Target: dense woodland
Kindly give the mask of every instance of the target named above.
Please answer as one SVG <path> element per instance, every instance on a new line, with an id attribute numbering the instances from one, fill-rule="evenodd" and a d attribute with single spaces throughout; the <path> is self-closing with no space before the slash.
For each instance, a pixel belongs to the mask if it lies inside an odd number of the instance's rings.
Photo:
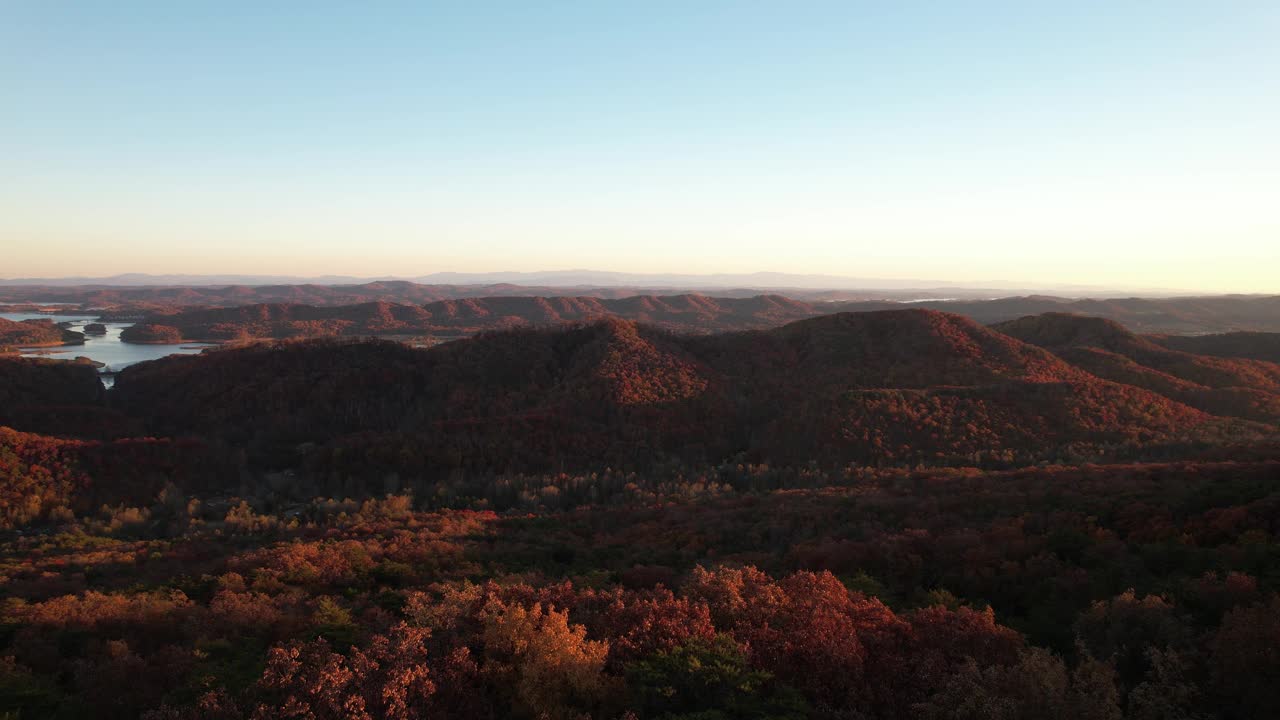
<path id="1" fill-rule="evenodd" d="M 104 318 L 141 319 L 123 337 L 129 342 L 234 341 L 275 338 L 355 336 L 436 336 L 448 338 L 522 326 L 545 326 L 613 317 L 682 332 L 714 332 L 772 328 L 789 322 L 840 312 L 863 312 L 902 309 L 901 303 L 878 301 L 802 301 L 779 295 L 760 295 L 743 298 L 708 297 L 697 293 L 667 296 L 637 295 L 618 298 L 507 296 L 439 300 L 419 305 L 381 300 L 347 305 L 286 303 L 269 303 L 223 307 L 191 307 L 171 304 L 143 312 L 131 306 L 105 313 Z M 1280 301 L 1270 297 L 1149 300 L 1078 300 L 1033 297 L 990 300 L 921 302 L 914 306 L 965 315 L 983 323 L 1007 321 L 1035 313 L 1062 313 L 1104 317 L 1139 332 L 1196 332 L 1221 328 L 1274 331 L 1270 332 L 1237 334 L 1234 341 L 1218 347 L 1228 354 L 1249 353 L 1259 349 L 1273 356 L 1280 327 L 1273 319 L 1280 311 Z"/>
<path id="2" fill-rule="evenodd" d="M 510 285 L 436 285 L 399 281 L 383 281 L 352 285 L 88 286 L 0 285 L 0 303 L 23 309 L 46 307 L 40 303 L 65 303 L 114 321 L 140 322 L 130 336 L 138 342 L 160 342 L 174 339 L 227 341 L 251 338 L 427 334 L 449 337 L 521 325 L 587 321 L 607 315 L 681 331 L 710 332 L 769 328 L 797 320 L 840 312 L 868 312 L 902 308 L 905 299 L 914 307 L 960 314 L 987 325 L 1052 312 L 1109 318 L 1135 332 L 1173 334 L 1171 342 L 1189 342 L 1176 337 L 1235 331 L 1272 335 L 1268 338 L 1240 336 L 1215 350 L 1175 347 L 1195 352 L 1250 357 L 1257 347 L 1268 346 L 1266 359 L 1276 360 L 1277 335 L 1280 331 L 1280 296 L 1249 295 L 1200 297 L 1077 299 L 1039 295 L 1004 297 L 992 289 L 990 299 L 955 289 L 886 292 L 780 289 L 764 295 L 760 290 L 718 288 L 708 295 L 706 290 L 632 287 L 545 287 Z"/>
<path id="3" fill-rule="evenodd" d="M 1132 334 L 1113 321 L 1060 314 L 1045 314 L 999 324 L 993 327 L 1001 332 L 1050 350 L 1066 361 L 1098 377 L 1144 388 L 1215 415 L 1235 416 L 1270 422 L 1280 421 L 1280 364 L 1248 357 L 1218 357 L 1177 350 L 1168 338 L 1148 338 Z M 1202 336 L 1201 341 L 1210 342 L 1217 338 L 1231 339 L 1214 344 L 1222 349 L 1234 347 L 1266 350 L 1267 334 L 1245 334 L 1248 342 L 1237 334 Z"/>
<path id="4" fill-rule="evenodd" d="M 105 392 L 88 366 L 20 358 L 0 358 L 0 633 L 0 717 L 221 718 L 1004 718 L 1268 718 L 1280 715 L 1280 366 L 1239 352 L 1198 353 L 1094 319 L 1052 314 L 988 328 L 956 315 L 917 310 L 823 316 L 768 330 L 689 335 L 615 319 L 550 329 L 521 327 L 419 350 L 389 341 L 310 340 L 259 344 L 133 365 Z"/>
<path id="5" fill-rule="evenodd" d="M 20 347 L 50 346 L 83 342 L 84 338 L 83 334 L 63 329 L 50 320 L 41 319 L 21 321 L 12 321 L 0 317 L 0 355 Z"/>
<path id="6" fill-rule="evenodd" d="M 495 297 L 439 301 L 420 305 L 398 304 L 384 301 L 340 306 L 316 306 L 296 304 L 263 304 L 228 308 L 190 309 L 147 315 L 141 324 L 126 329 L 124 339 L 133 342 L 153 342 L 161 331 L 186 340 L 232 341 L 271 338 L 350 336 L 421 335 L 439 334 L 453 337 L 520 326 L 547 326 L 611 316 L 675 330 L 692 331 L 715 331 L 772 327 L 816 314 L 813 305 L 778 296 L 759 296 L 745 299 L 715 298 L 689 294 L 663 297 L 637 296 L 613 299 L 592 297 Z"/>
<path id="7" fill-rule="evenodd" d="M 0 285 L 0 302 L 13 304 L 48 302 L 71 303 L 97 307 L 123 307 L 158 310 L 186 307 L 231 307 L 255 304 L 292 303 L 322 306 L 350 305 L 375 302 L 389 302 L 418 304 L 444 300 L 514 296 L 552 296 L 565 294 L 566 288 L 558 288 L 507 284 L 425 284 L 406 281 L 374 281 L 369 283 L 342 285 L 309 284 L 241 285 L 151 285 L 135 286 L 113 285 Z M 656 290 L 634 287 L 574 287 L 575 294 L 602 298 L 625 297 L 641 294 L 653 294 Z M 720 292 L 718 296 L 750 297 L 759 291 Z"/>
<path id="8" fill-rule="evenodd" d="M 1280 333 L 1250 332 L 1229 332 L 1190 336 L 1166 335 L 1151 338 L 1162 345 L 1171 349 L 1206 355 L 1250 358 L 1280 363 Z"/>

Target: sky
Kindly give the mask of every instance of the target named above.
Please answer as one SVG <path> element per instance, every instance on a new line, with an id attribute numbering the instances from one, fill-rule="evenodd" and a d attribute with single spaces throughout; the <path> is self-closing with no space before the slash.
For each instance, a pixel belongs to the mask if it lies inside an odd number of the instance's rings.
<path id="1" fill-rule="evenodd" d="M 386 275 L 581 268 L 650 273 L 781 272 L 1014 284 L 1084 284 L 1120 287 L 1280 293 L 1280 5 L 1273 0 L 1078 2 L 806 2 L 798 1 L 289 3 L 0 0 L 0 278 L 101 275 L 127 272 Z"/>

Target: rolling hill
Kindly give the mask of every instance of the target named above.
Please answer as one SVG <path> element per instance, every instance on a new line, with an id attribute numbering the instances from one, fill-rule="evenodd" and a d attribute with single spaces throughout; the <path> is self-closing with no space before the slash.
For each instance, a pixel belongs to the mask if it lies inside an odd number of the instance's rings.
<path id="1" fill-rule="evenodd" d="M 1065 360 L 1099 377 L 1147 389 L 1179 402 L 1218 415 L 1229 415 L 1267 421 L 1280 420 L 1280 365 L 1260 360 L 1199 355 L 1162 346 L 1152 339 L 1131 333 L 1114 321 L 1056 313 L 1050 313 L 997 324 L 993 328 L 1023 341 L 1046 348 Z"/>
<path id="2" fill-rule="evenodd" d="M 187 340 L 229 341 L 270 338 L 415 335 L 455 336 L 519 326 L 546 326 L 615 316 L 671 329 L 704 332 L 772 326 L 815 314 L 812 306 L 779 296 L 761 296 L 743 299 L 713 298 L 697 295 L 639 296 L 616 299 L 589 297 L 497 297 L 439 301 L 420 306 L 378 302 L 333 307 L 292 304 L 259 304 L 229 308 L 189 309 L 167 314 L 148 315 L 136 326 L 126 329 L 123 338 L 131 342 Z"/>
<path id="3" fill-rule="evenodd" d="M 640 297 L 635 305 L 657 304 L 674 297 L 704 297 L 714 305 L 729 300 L 746 301 L 743 307 L 726 306 L 720 313 L 724 321 L 679 319 L 681 328 L 715 331 L 774 326 L 798 319 L 840 312 L 865 312 L 913 306 L 961 314 L 987 325 L 1051 311 L 1110 318 L 1139 333 L 1192 334 L 1235 332 L 1280 332 L 1280 296 L 1251 295 L 1103 298 L 1078 299 L 1045 295 L 1019 295 L 1000 297 L 1001 291 L 980 292 L 941 288 L 914 290 L 827 290 L 796 288 L 766 290 L 757 285 L 704 287 L 642 286 L 475 284 L 425 284 L 395 279 L 357 284 L 258 284 L 121 286 L 115 285 L 0 285 L 0 304 L 67 303 L 104 314 L 111 321 L 134 321 L 147 317 L 147 323 L 167 326 L 188 324 L 185 318 L 172 319 L 184 311 L 252 305 L 305 305 L 336 308 L 381 303 L 424 306 L 447 301 L 477 301 L 476 310 L 460 309 L 485 329 L 500 328 L 493 316 L 536 317 L 539 299 L 553 305 L 550 312 L 572 321 L 584 319 L 581 310 L 554 308 L 556 304 L 581 305 L 591 313 L 591 300 L 600 300 L 609 313 L 629 319 L 661 324 L 666 310 L 659 308 L 657 317 L 646 317 L 644 309 L 609 302 Z M 359 310 L 335 310 L 336 315 L 309 319 L 334 323 L 318 334 L 342 334 L 344 318 L 360 323 Z M 295 328 L 258 325 L 246 331 L 252 336 L 289 337 L 307 333 Z M 190 318 L 193 332 L 207 333 L 215 315 Z M 786 306 L 785 310 L 753 309 L 762 295 Z M 274 310 L 287 323 L 289 313 L 307 315 L 306 309 Z M 234 324 L 241 321 L 233 314 L 218 321 Z M 228 337 L 237 336 L 235 327 L 225 328 Z"/>
<path id="4" fill-rule="evenodd" d="M 1145 332 L 1153 330 L 1192 331 L 1204 327 L 1265 326 L 1280 321 L 1280 308 L 1266 298 L 1236 299 L 1227 298 L 1183 299 L 1200 309 L 1182 313 L 1177 302 L 1158 300 L 1103 301 L 1089 300 L 1070 302 L 1055 298 L 1012 298 L 988 301 L 935 301 L 908 304 L 881 302 L 831 303 L 804 302 L 779 295 L 727 298 L 685 294 L 668 296 L 638 295 L 623 298 L 506 296 L 444 300 L 415 305 L 378 301 L 346 305 L 310 305 L 299 303 L 266 303 L 209 308 L 174 308 L 142 315 L 138 324 L 126 330 L 123 338 L 132 342 L 229 341 L 307 337 L 380 336 L 433 336 L 448 338 L 519 326 L 547 326 L 611 316 L 677 331 L 705 333 L 776 327 L 793 321 L 841 312 L 867 312 L 913 308 L 940 310 L 970 317 L 984 324 L 1006 321 L 1034 313 L 1091 314 Z"/>
<path id="5" fill-rule="evenodd" d="M 1270 332 L 1235 332 L 1215 334 L 1186 336 L 1166 335 L 1152 335 L 1147 339 L 1166 348 L 1205 355 L 1233 358 L 1248 358 L 1280 363 L 1280 333 Z"/>
<path id="6" fill-rule="evenodd" d="M 112 405 L 159 435 L 200 437 L 242 449 L 250 466 L 302 471 L 314 482 L 379 482 L 389 476 L 417 482 L 446 477 L 451 473 L 535 472 L 608 466 L 647 467 L 670 460 L 713 463 L 740 456 L 753 462 L 894 465 L 1016 465 L 1160 457 L 1267 436 L 1267 426 L 1190 405 L 1156 390 L 1097 376 L 1041 348 L 956 315 L 920 309 L 824 316 L 769 330 L 687 336 L 614 318 L 558 328 L 513 328 L 421 350 L 386 341 L 301 341 L 263 344 L 139 364 L 121 372 L 111 393 Z"/>
<path id="7" fill-rule="evenodd" d="M 81 333 L 66 330 L 49 320 L 36 320 L 14 321 L 0 318 L 0 350 L 7 347 L 25 347 L 50 346 L 83 342 L 85 336 Z"/>

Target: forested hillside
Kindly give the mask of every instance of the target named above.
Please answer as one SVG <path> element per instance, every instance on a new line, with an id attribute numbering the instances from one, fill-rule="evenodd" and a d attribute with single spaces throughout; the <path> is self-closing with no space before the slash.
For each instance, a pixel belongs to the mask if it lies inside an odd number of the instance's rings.
<path id="1" fill-rule="evenodd" d="M 549 326 L 566 322 L 583 322 L 610 316 L 679 331 L 708 332 L 772 328 L 797 320 L 841 312 L 864 312 L 904 309 L 901 303 L 879 301 L 863 302 L 813 302 L 773 294 L 739 298 L 687 294 L 668 296 L 638 295 L 620 298 L 533 296 L 501 296 L 442 300 L 414 306 L 385 300 L 348 305 L 310 305 L 295 303 L 256 304 L 209 308 L 168 306 L 159 312 L 138 313 L 134 308 L 108 314 L 142 321 L 126 332 L 125 340 L 140 342 L 177 342 L 183 340 L 238 341 L 269 338 L 393 335 L 454 337 L 520 326 Z M 1148 300 L 1067 300 L 1060 298 L 1029 297 L 970 301 L 929 301 L 914 303 L 910 307 L 960 314 L 983 323 L 1001 322 L 1036 313 L 1065 313 L 1108 318 L 1139 332 L 1196 332 L 1207 328 L 1280 329 L 1274 320 L 1280 307 L 1273 297 Z"/>
<path id="2" fill-rule="evenodd" d="M 1086 299 L 1035 295 L 977 298 L 967 293 L 951 298 L 934 291 L 884 293 L 746 289 L 558 288 L 499 285 L 451 286 L 394 281 L 351 285 L 281 285 L 192 287 L 72 287 L 0 286 L 0 302 L 35 310 L 50 302 L 65 303 L 108 320 L 140 323 L 129 335 L 136 342 L 172 342 L 180 339 L 225 341 L 250 339 L 363 335 L 437 335 L 452 337 L 525 324 L 540 325 L 591 320 L 607 315 L 681 331 L 712 332 L 775 327 L 796 320 L 841 312 L 866 312 L 914 307 L 964 315 L 986 325 L 1036 314 L 1063 313 L 1112 319 L 1134 332 L 1185 335 L 1247 331 L 1255 334 L 1280 333 L 1280 295 Z"/>
<path id="3" fill-rule="evenodd" d="M 50 320 L 28 320 L 19 322 L 0 318 L 0 354 L 11 348 L 59 345 L 83 341 L 83 334 L 66 330 L 56 325 Z"/>
<path id="4" fill-rule="evenodd" d="M 1226 333 L 1186 336 L 1163 335 L 1151 336 L 1152 341 L 1171 349 L 1200 354 L 1227 357 L 1250 358 L 1280 363 L 1280 332 L 1234 332 Z"/>
<path id="5" fill-rule="evenodd" d="M 152 435 L 199 435 L 242 448 L 254 466 L 305 471 L 310 479 L 398 476 L 430 482 L 456 472 L 583 470 L 604 466 L 643 469 L 665 461 L 714 462 L 732 456 L 787 463 L 1009 466 L 1043 461 L 1072 462 L 1172 457 L 1200 448 L 1257 440 L 1268 428 L 1227 412 L 1216 416 L 1138 386 L 1103 380 L 1040 349 L 957 316 L 922 310 L 824 316 L 768 331 L 706 336 L 675 335 L 615 319 L 564 329 L 514 329 L 418 351 L 392 342 L 299 342 L 248 347 L 137 365 L 119 374 L 111 406 L 142 421 Z"/>
<path id="6" fill-rule="evenodd" d="M 89 366 L 12 357 L 1 361 L 0 508 L 0 712 L 22 717 L 235 720 L 278 718 L 600 718 L 604 720 L 1019 718 L 1264 718 L 1280 714 L 1275 648 L 1280 638 L 1280 429 L 1273 411 L 1280 365 L 1178 351 L 1105 320 L 1055 313 L 988 327 L 956 314 L 902 309 L 811 318 L 770 329 L 688 334 L 611 317 L 549 328 L 524 325 L 422 349 L 387 340 L 317 339 L 266 342 L 131 365 L 106 392 Z"/>
<path id="7" fill-rule="evenodd" d="M 1114 322 L 1101 319 L 1059 314 L 1045 314 L 994 325 L 994 329 L 1051 350 L 1061 358 L 1099 377 L 1148 389 L 1172 399 L 1213 414 L 1237 416 L 1274 423 L 1280 420 L 1280 364 L 1243 357 L 1220 357 L 1196 354 L 1167 348 L 1156 340 L 1132 334 Z"/>

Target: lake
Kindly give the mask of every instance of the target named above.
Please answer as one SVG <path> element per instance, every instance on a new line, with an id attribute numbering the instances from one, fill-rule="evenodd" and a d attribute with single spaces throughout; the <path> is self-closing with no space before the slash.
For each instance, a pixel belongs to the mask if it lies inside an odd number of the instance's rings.
<path id="1" fill-rule="evenodd" d="M 122 342 L 120 338 L 121 331 L 134 323 L 105 323 L 106 335 L 86 335 L 85 344 L 21 349 L 22 354 L 68 360 L 83 356 L 104 364 L 101 372 L 114 372 L 134 363 L 155 359 L 175 354 L 193 354 L 213 345 L 197 343 L 169 344 L 134 344 Z M 83 332 L 84 325 L 96 321 L 97 315 L 83 315 L 31 313 L 0 313 L 0 318 L 16 321 L 31 319 L 50 319 L 56 323 L 69 322 L 71 331 Z M 103 380 L 109 387 L 112 379 L 107 375 Z"/>

